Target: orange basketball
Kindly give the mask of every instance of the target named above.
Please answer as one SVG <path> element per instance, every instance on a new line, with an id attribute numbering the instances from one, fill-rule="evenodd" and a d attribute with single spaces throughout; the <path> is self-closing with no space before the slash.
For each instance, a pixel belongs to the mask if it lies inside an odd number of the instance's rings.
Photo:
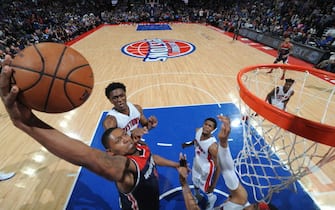
<path id="1" fill-rule="evenodd" d="M 13 71 L 13 75 L 12 82 L 20 88 L 19 99 L 25 105 L 35 110 L 48 113 L 61 113 L 69 111 L 83 104 L 89 97 L 92 91 L 94 84 L 93 72 L 87 60 L 77 51 L 70 47 L 63 44 L 46 42 L 27 47 L 16 55 L 11 64 Z"/>

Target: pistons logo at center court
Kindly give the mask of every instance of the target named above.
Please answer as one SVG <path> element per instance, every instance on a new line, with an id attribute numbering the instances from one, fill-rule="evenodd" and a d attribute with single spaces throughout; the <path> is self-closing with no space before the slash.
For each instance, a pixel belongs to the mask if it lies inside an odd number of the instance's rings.
<path id="1" fill-rule="evenodd" d="M 122 52 L 127 55 L 139 58 L 143 58 L 143 62 L 165 61 L 169 58 L 173 58 L 182 56 L 190 54 L 195 50 L 195 46 L 192 44 L 184 41 L 159 39 L 147 39 L 140 41 L 134 42 L 126 45 L 121 48 Z"/>

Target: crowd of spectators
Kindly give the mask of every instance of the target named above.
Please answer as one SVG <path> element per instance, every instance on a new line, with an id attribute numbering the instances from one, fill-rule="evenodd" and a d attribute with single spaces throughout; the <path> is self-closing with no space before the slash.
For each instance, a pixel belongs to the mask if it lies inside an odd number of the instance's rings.
<path id="1" fill-rule="evenodd" d="M 2 6 L 0 10 L 0 50 L 8 54 L 14 55 L 25 47 L 35 43 L 48 41 L 66 43 L 79 35 L 102 24 L 116 24 L 150 22 L 168 22 L 172 21 L 185 22 L 197 22 L 210 24 L 227 31 L 232 31 L 238 21 L 242 22 L 242 26 L 259 32 L 281 37 L 289 36 L 293 41 L 321 48 L 334 44 L 335 28 L 335 3 L 331 0 L 286 0 L 268 1 L 264 0 L 216 1 L 189 1 L 188 5 L 181 0 L 172 0 L 156 5 L 145 4 L 141 1 L 119 0 L 115 6 L 108 0 L 101 0 L 97 1 L 91 0 L 19 0 L 2 0 Z"/>

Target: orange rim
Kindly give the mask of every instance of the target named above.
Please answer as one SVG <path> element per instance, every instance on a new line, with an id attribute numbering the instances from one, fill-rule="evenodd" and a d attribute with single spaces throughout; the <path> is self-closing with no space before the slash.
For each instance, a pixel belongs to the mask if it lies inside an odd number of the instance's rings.
<path id="1" fill-rule="evenodd" d="M 244 68 L 238 73 L 237 77 L 237 81 L 239 86 L 239 90 L 240 98 L 252 109 L 257 113 L 261 115 L 266 119 L 276 125 L 297 135 L 305 138 L 311 140 L 330 146 L 335 147 L 335 141 L 333 141 L 335 134 L 335 127 L 306 119 L 281 110 L 267 103 L 262 99 L 256 96 L 247 89 L 244 85 L 242 79 L 242 75 L 248 72 L 256 69 L 260 69 L 281 68 L 285 70 L 293 71 L 308 72 L 320 78 L 328 78 L 324 80 L 327 81 L 335 80 L 335 74 L 307 67 L 293 65 L 275 64 L 268 65 L 259 65 L 251 66 Z"/>

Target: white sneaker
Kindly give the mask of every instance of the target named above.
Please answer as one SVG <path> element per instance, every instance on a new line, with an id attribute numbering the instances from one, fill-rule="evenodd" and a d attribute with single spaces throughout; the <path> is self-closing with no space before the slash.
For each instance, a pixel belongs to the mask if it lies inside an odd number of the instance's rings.
<path id="1" fill-rule="evenodd" d="M 0 172 L 0 181 L 8 180 L 8 179 L 12 178 L 15 174 L 15 172 L 6 173 Z"/>
<path id="2" fill-rule="evenodd" d="M 217 197 L 214 193 L 213 195 L 208 196 L 208 200 L 206 210 L 213 210 L 214 208 L 215 203 L 217 199 Z"/>

